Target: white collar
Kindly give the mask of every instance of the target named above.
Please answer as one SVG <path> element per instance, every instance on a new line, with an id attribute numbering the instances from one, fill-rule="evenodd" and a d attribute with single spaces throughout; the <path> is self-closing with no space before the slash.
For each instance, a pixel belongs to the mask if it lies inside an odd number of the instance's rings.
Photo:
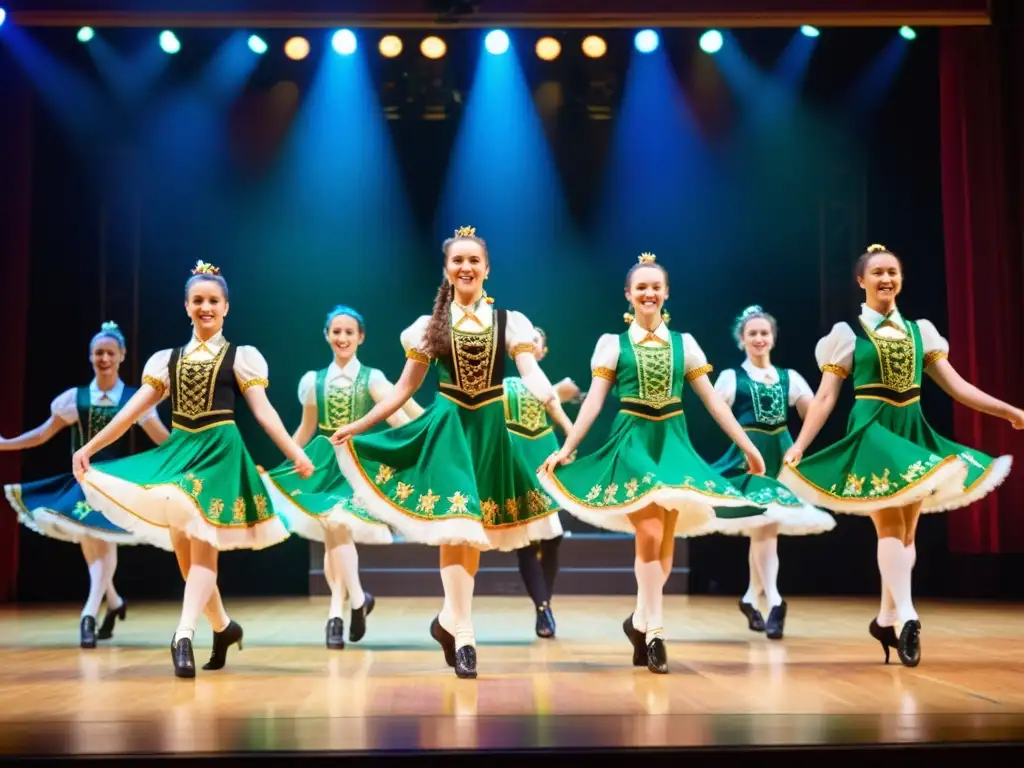
<path id="1" fill-rule="evenodd" d="M 895 306 L 888 317 L 869 307 L 866 303 L 862 303 L 862 311 L 860 316 L 871 331 L 877 330 L 887 319 L 891 321 L 898 327 L 906 333 L 907 329 L 903 317 Z"/>
<path id="2" fill-rule="evenodd" d="M 630 340 L 635 344 L 639 344 L 649 336 L 649 332 L 634 320 L 630 325 L 628 331 Z M 661 322 L 653 332 L 655 337 L 665 342 L 669 342 L 670 336 L 666 323 Z"/>
<path id="3" fill-rule="evenodd" d="M 361 369 L 361 364 L 357 357 L 353 357 L 343 368 L 340 369 L 336 361 L 332 361 L 328 367 L 326 378 L 327 382 L 339 378 L 343 378 L 353 382 L 358 375 Z"/>
<path id="4" fill-rule="evenodd" d="M 451 321 L 452 327 L 461 327 L 473 321 L 469 320 L 463 321 L 463 319 L 471 315 L 477 319 L 480 323 L 482 328 L 489 328 L 491 323 L 493 310 L 490 304 L 482 298 L 473 306 L 464 308 L 455 301 L 451 301 Z"/>
<path id="5" fill-rule="evenodd" d="M 217 354 L 222 346 L 227 342 L 221 329 L 208 340 L 203 343 L 194 332 L 191 339 L 185 348 L 185 354 L 189 353 L 200 347 L 204 347 L 213 354 Z"/>
<path id="6" fill-rule="evenodd" d="M 764 368 L 754 365 L 748 356 L 742 364 L 743 368 L 751 378 L 763 383 L 774 383 L 778 381 L 780 377 L 775 366 L 770 364 Z"/>
<path id="7" fill-rule="evenodd" d="M 116 404 L 120 402 L 125 386 L 124 382 L 119 378 L 111 389 L 107 391 L 100 389 L 97 378 L 94 378 L 89 386 L 90 396 L 91 400 L 98 400 L 105 397 Z"/>

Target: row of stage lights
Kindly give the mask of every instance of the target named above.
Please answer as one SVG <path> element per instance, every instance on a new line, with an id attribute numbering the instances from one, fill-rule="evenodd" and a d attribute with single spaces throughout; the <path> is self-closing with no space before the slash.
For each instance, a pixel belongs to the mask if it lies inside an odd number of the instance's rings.
<path id="1" fill-rule="evenodd" d="M 357 37 L 351 30 L 343 29 L 334 33 L 331 39 L 331 48 L 340 55 L 350 55 L 357 50 Z M 563 49 L 561 44 L 555 37 L 543 36 L 536 42 L 535 51 L 540 60 L 551 61 L 557 59 Z M 284 54 L 292 60 L 303 60 L 309 55 L 311 48 L 309 41 L 303 36 L 293 36 L 284 43 Z M 440 59 L 447 53 L 447 45 L 440 37 L 432 35 L 422 39 L 419 46 L 420 54 L 429 59 Z M 636 32 L 634 46 L 638 52 L 646 54 L 657 50 L 661 41 L 656 30 L 647 29 Z M 508 34 L 502 30 L 493 30 L 486 35 L 484 43 L 486 50 L 493 55 L 505 54 L 510 44 Z M 607 44 L 602 36 L 590 35 L 583 39 L 580 50 L 589 58 L 601 58 L 607 51 Z M 382 56 L 393 58 L 401 54 L 405 43 L 395 34 L 386 34 L 379 40 L 378 49 Z M 699 41 L 700 49 L 709 54 L 717 53 L 724 45 L 724 36 L 717 30 L 712 29 L 703 33 Z M 159 43 L 164 53 L 175 54 L 181 50 L 181 43 L 173 31 L 165 30 L 159 34 Z M 270 49 L 265 40 L 254 33 L 248 40 L 249 48 L 259 56 Z M 95 37 L 95 30 L 91 27 L 83 27 L 77 33 L 78 40 L 86 44 Z M 821 33 L 815 26 L 803 25 L 800 32 L 806 37 L 817 38 Z M 916 39 L 916 33 L 910 26 L 902 26 L 898 32 L 905 40 Z M 0 26 L 4 17 L 0 15 Z"/>

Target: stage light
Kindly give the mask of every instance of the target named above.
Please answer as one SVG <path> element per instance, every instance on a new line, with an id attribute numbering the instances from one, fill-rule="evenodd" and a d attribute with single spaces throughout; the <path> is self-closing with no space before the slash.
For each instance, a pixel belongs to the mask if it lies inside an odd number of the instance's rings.
<path id="1" fill-rule="evenodd" d="M 544 37 L 539 39 L 536 45 L 536 53 L 539 58 L 546 61 L 551 61 L 555 59 L 560 55 L 561 49 L 561 45 L 554 37 Z"/>
<path id="2" fill-rule="evenodd" d="M 494 55 L 504 54 L 509 49 L 509 39 L 507 34 L 501 30 L 493 30 L 486 35 L 485 42 L 486 51 Z"/>
<path id="3" fill-rule="evenodd" d="M 634 42 L 637 51 L 645 54 L 653 52 L 658 48 L 659 42 L 658 34 L 654 30 L 648 29 L 638 31 L 635 37 Z"/>
<path id="4" fill-rule="evenodd" d="M 355 52 L 357 45 L 356 37 L 352 31 L 347 29 L 343 29 L 334 33 L 332 37 L 332 47 L 337 54 L 344 55 L 349 55 Z"/>
<path id="5" fill-rule="evenodd" d="M 310 43 L 303 37 L 297 36 L 289 39 L 286 43 L 284 49 L 287 56 L 291 59 L 296 61 L 305 59 L 309 55 L 310 49 Z"/>
<path id="6" fill-rule="evenodd" d="M 180 51 L 181 47 L 180 42 L 173 32 L 165 30 L 159 35 L 159 42 L 163 51 L 169 54 L 175 54 Z"/>
<path id="7" fill-rule="evenodd" d="M 598 58 L 604 55 L 607 50 L 607 45 L 605 41 L 602 37 L 595 35 L 590 35 L 585 38 L 582 43 L 582 51 L 587 57 L 594 58 Z"/>
<path id="8" fill-rule="evenodd" d="M 424 38 L 420 45 L 420 51 L 422 55 L 429 59 L 440 59 L 446 54 L 446 44 L 441 38 L 434 36 L 429 36 Z"/>
<path id="9" fill-rule="evenodd" d="M 820 35 L 820 31 L 816 27 L 809 25 L 802 25 L 801 30 L 802 34 L 807 37 L 815 38 Z"/>
<path id="10" fill-rule="evenodd" d="M 248 46 L 252 52 L 261 55 L 265 53 L 268 49 L 266 42 L 260 37 L 254 34 L 249 37 L 248 42 Z"/>
<path id="11" fill-rule="evenodd" d="M 699 42 L 701 49 L 707 53 L 712 54 L 717 53 L 721 48 L 723 44 L 723 36 L 718 30 L 709 30 L 702 35 Z"/>
<path id="12" fill-rule="evenodd" d="M 917 36 L 915 31 L 911 27 L 907 26 L 902 26 L 900 29 L 900 34 L 904 39 L 908 40 L 914 40 Z"/>
<path id="13" fill-rule="evenodd" d="M 6 19 L 6 11 L 4 8 L 0 7 L 0 25 L 1 27 L 4 23 Z"/>
<path id="14" fill-rule="evenodd" d="M 393 58 L 398 56 L 403 50 L 403 44 L 400 38 L 394 35 L 387 35 L 382 37 L 378 45 L 379 51 L 382 55 L 388 58 Z"/>
<path id="15" fill-rule="evenodd" d="M 77 34 L 77 38 L 81 43 L 86 43 L 93 39 L 95 34 L 93 28 L 87 26 L 80 29 Z"/>

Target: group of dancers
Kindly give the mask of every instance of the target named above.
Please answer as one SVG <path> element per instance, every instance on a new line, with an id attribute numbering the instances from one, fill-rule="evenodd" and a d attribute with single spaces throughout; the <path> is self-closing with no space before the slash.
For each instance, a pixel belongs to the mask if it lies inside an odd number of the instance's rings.
<path id="1" fill-rule="evenodd" d="M 478 676 L 471 605 L 482 550 L 517 551 L 524 580 L 537 608 L 536 634 L 550 639 L 557 632 L 551 605 L 563 511 L 600 528 L 634 534 L 637 601 L 623 625 L 635 666 L 668 672 L 662 593 L 672 566 L 675 539 L 719 533 L 749 536 L 750 586 L 738 604 L 751 630 L 782 638 L 787 606 L 778 589 L 777 536 L 822 533 L 836 526 L 831 512 L 871 516 L 877 530 L 882 604 L 868 631 L 906 666 L 919 664 L 921 625 L 910 595 L 918 515 L 963 507 L 991 492 L 1010 473 L 1011 456 L 994 458 L 941 437 L 925 421 L 919 399 L 925 372 L 953 399 L 1023 429 L 1024 411 L 988 396 L 961 378 L 947 360 L 948 345 L 930 321 L 905 319 L 895 306 L 903 281 L 900 259 L 884 246 L 872 245 L 856 262 L 855 277 L 866 296 L 858 316 L 836 325 L 814 350 L 822 376 L 816 394 L 796 371 L 777 369 L 770 360 L 779 332 L 774 318 L 757 306 L 742 311 L 733 330 L 745 362 L 711 380 L 712 368 L 694 337 L 668 328 L 669 274 L 652 253 L 643 253 L 625 275 L 626 331 L 600 336 L 591 359 L 592 379 L 574 423 L 562 407 L 582 394 L 570 378 L 553 385 L 538 364 L 547 352 L 547 337 L 520 312 L 495 307 L 484 286 L 489 274 L 488 246 L 472 227 L 462 227 L 443 243 L 444 272 L 431 314 L 418 317 L 401 335 L 406 364 L 396 383 L 357 359 L 367 329 L 358 311 L 339 306 L 327 315 L 323 334 L 335 358 L 326 368 L 305 373 L 298 385 L 303 420 L 290 435 L 267 397 L 268 364 L 257 348 L 228 343 L 223 328 L 229 305 L 228 285 L 218 268 L 200 261 L 185 284 L 185 306 L 193 333 L 186 345 L 150 356 L 137 390 L 117 377 L 126 342 L 114 324 L 106 324 L 89 345 L 96 379 L 55 399 L 46 423 L 14 439 L 0 439 L 0 451 L 39 446 L 70 425 L 74 449 L 71 474 L 5 488 L 23 524 L 44 535 L 82 544 L 92 584 L 79 627 L 83 648 L 109 637 L 127 607 L 113 586 L 117 544 L 146 544 L 174 552 L 185 584 L 181 615 L 169 647 L 176 676 L 195 677 L 193 642 L 200 612 L 213 628 L 213 648 L 205 669 L 223 668 L 231 644 L 242 646 L 243 629 L 227 614 L 216 583 L 220 550 L 268 548 L 294 534 L 324 543 L 324 574 L 332 592 L 325 635 L 328 648 L 344 648 L 344 605 L 348 601 L 349 641 L 360 641 L 376 600 L 361 587 L 356 544 L 386 545 L 395 539 L 438 547 L 444 603 L 428 629 L 459 678 Z M 682 403 L 686 381 L 734 444 L 718 462 L 705 462 L 689 440 Z M 234 421 L 239 395 L 287 459 L 267 472 L 252 461 Z M 852 376 L 856 395 L 845 438 L 804 457 L 835 405 L 843 381 Z M 576 451 L 611 393 L 617 400 L 617 415 L 604 444 L 582 457 Z M 156 447 L 128 456 L 122 438 L 136 424 L 145 431 Z M 425 410 L 413 398 L 433 366 L 440 390 Z M 162 426 L 154 407 L 170 397 L 172 431 Z M 791 407 L 804 421 L 795 441 L 786 427 Z M 108 611 L 97 629 L 96 617 L 105 597 Z"/>

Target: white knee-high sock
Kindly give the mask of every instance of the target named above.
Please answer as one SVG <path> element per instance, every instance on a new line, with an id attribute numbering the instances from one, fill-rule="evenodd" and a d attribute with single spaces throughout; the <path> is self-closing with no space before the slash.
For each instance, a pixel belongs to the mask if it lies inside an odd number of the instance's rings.
<path id="1" fill-rule="evenodd" d="M 638 582 L 638 592 L 642 595 L 646 616 L 646 626 L 645 631 L 647 643 L 655 637 L 664 637 L 664 632 L 662 611 L 663 605 L 663 572 L 660 561 L 655 560 L 650 562 L 640 563 L 636 570 Z"/>
<path id="2" fill-rule="evenodd" d="M 756 554 L 758 539 L 753 536 L 749 539 L 748 556 L 749 583 L 747 592 L 743 596 L 742 601 L 759 609 L 759 604 L 760 598 L 764 590 L 758 568 Z"/>
<path id="3" fill-rule="evenodd" d="M 777 588 L 777 580 L 779 569 L 779 559 L 777 549 L 778 540 L 777 536 L 766 536 L 761 538 L 755 543 L 754 552 L 758 572 L 760 576 L 768 608 L 778 607 L 782 602 L 782 597 Z"/>
<path id="4" fill-rule="evenodd" d="M 114 585 L 114 576 L 116 572 L 118 559 L 117 554 L 117 544 L 110 544 L 108 550 L 103 559 L 105 567 L 106 586 L 105 591 L 106 604 L 108 610 L 115 610 L 119 608 L 123 602 Z"/>
<path id="5" fill-rule="evenodd" d="M 917 618 L 917 614 L 913 606 L 911 588 L 911 571 L 902 541 L 894 538 L 883 538 L 878 541 L 878 560 L 883 579 L 891 593 L 895 606 L 897 622 L 901 627 L 904 622 Z"/>
<path id="6" fill-rule="evenodd" d="M 475 579 L 461 564 L 447 566 L 441 569 L 441 577 L 445 595 L 445 603 L 439 616 L 439 622 L 443 628 L 455 637 L 456 647 L 475 646 L 475 637 L 472 624 L 471 613 Z"/>
<path id="7" fill-rule="evenodd" d="M 344 602 L 346 592 L 345 585 L 344 570 L 341 566 L 339 546 L 329 546 L 325 545 L 324 562 L 325 577 L 330 588 L 329 619 L 338 618 L 343 618 Z"/>
<path id="8" fill-rule="evenodd" d="M 907 562 L 907 566 L 912 571 L 916 563 L 916 542 L 912 542 L 904 548 L 904 555 Z"/>
<path id="9" fill-rule="evenodd" d="M 640 588 L 641 578 L 641 571 L 644 564 L 640 557 L 636 555 L 634 563 L 634 571 L 638 587 L 637 592 L 637 599 L 632 621 L 633 627 L 640 632 L 646 632 L 647 624 L 647 611 L 645 595 L 644 591 Z"/>
<path id="10" fill-rule="evenodd" d="M 99 558 L 88 565 L 90 580 L 90 590 L 81 614 L 82 617 L 89 616 L 96 618 L 106 590 L 105 565 L 103 558 Z"/>
<path id="11" fill-rule="evenodd" d="M 365 595 L 359 576 L 359 559 L 356 547 L 346 531 L 345 536 L 348 540 L 337 547 L 340 566 L 343 571 L 343 576 L 350 602 L 350 608 L 356 610 L 362 607 L 365 601 Z"/>
<path id="12" fill-rule="evenodd" d="M 207 604 L 218 580 L 216 572 L 207 568 L 193 564 L 190 568 L 186 581 L 181 617 L 175 636 L 175 642 L 183 638 L 193 639 L 198 617 Z"/>
<path id="13" fill-rule="evenodd" d="M 897 618 L 896 605 L 889 584 L 886 570 L 883 566 L 882 559 L 882 554 L 883 548 L 879 546 L 878 562 L 881 579 L 881 596 L 879 613 L 876 621 L 880 627 L 889 627 L 894 626 L 897 622 Z"/>

